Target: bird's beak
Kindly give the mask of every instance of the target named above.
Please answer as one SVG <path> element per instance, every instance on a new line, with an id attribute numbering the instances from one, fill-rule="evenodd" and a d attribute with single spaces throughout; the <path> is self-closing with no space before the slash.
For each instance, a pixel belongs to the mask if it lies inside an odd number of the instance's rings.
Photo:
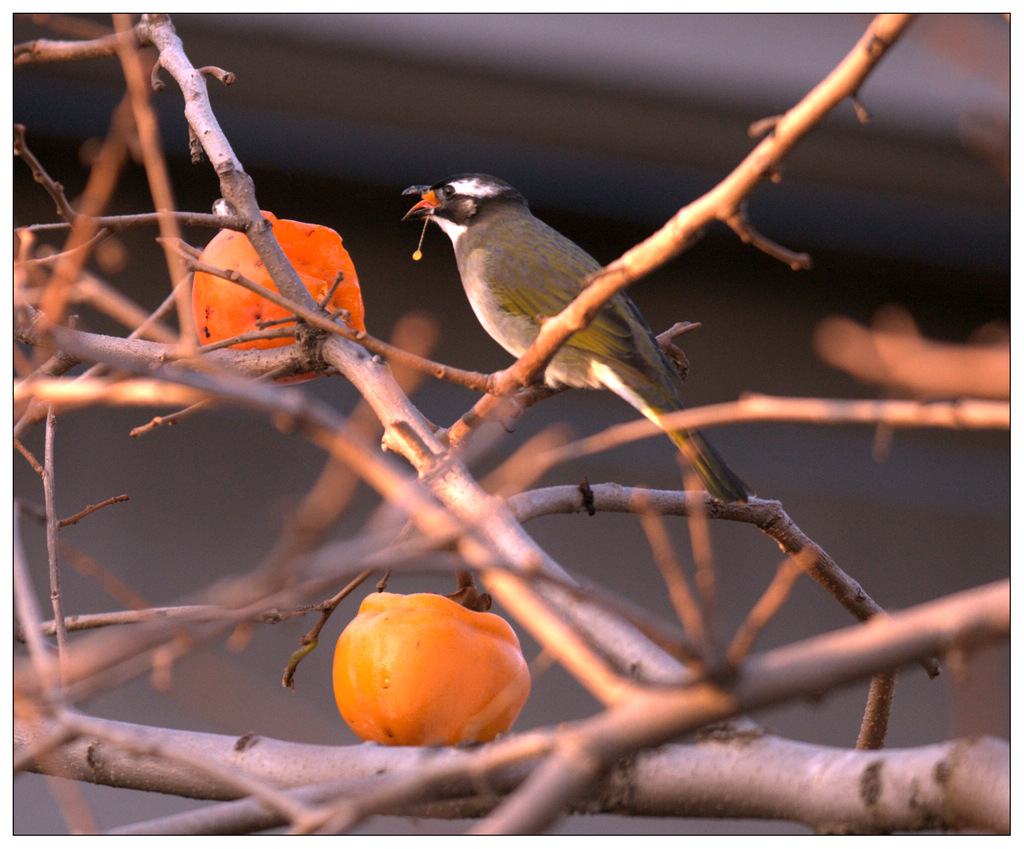
<path id="1" fill-rule="evenodd" d="M 436 209 L 442 206 L 435 193 L 429 186 L 412 186 L 403 191 L 403 195 L 417 194 L 421 195 L 421 199 L 403 216 L 403 220 L 423 218 L 432 215 Z"/>

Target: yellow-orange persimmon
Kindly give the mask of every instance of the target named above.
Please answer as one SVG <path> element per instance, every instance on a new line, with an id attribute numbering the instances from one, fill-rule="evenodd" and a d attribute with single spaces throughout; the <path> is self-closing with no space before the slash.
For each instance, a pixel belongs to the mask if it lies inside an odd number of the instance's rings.
<path id="1" fill-rule="evenodd" d="M 344 275 L 325 306 L 329 309 L 348 311 L 350 326 L 364 331 L 364 309 L 355 267 L 338 234 L 328 227 L 277 218 L 264 210 L 263 215 L 272 224 L 274 235 L 315 301 L 321 302 L 334 285 L 339 272 Z M 289 317 L 290 311 L 233 282 L 209 273 L 197 271 L 194 276 L 192 298 L 194 319 L 200 343 L 205 344 L 219 341 L 260 329 L 260 323 Z M 272 291 L 278 291 L 269 274 L 244 233 L 226 229 L 218 232 L 202 252 L 200 261 L 216 268 L 235 271 Z M 284 337 L 236 343 L 235 348 L 272 348 L 294 343 L 293 339 Z"/>
<path id="2" fill-rule="evenodd" d="M 374 593 L 364 599 L 357 615 L 344 630 L 337 643 L 332 670 L 336 703 L 345 721 L 361 739 L 391 745 L 454 745 L 464 741 L 486 742 L 511 728 L 530 692 L 530 676 L 518 640 L 510 625 L 497 614 L 470 610 L 443 596 L 427 593 L 412 594 Z"/>

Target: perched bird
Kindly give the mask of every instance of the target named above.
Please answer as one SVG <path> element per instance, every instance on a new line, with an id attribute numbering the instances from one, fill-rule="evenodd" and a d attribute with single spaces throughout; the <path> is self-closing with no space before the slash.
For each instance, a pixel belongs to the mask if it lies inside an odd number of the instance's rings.
<path id="1" fill-rule="evenodd" d="M 402 220 L 428 218 L 439 226 L 452 240 L 462 283 L 477 318 L 489 334 L 513 356 L 519 357 L 537 337 L 542 318 L 557 315 L 581 292 L 586 277 L 599 269 L 601 265 L 581 248 L 533 215 L 524 197 L 504 181 L 484 174 L 461 174 L 430 186 L 412 186 L 402 193 L 421 196 Z M 665 428 L 660 417 L 683 408 L 674 384 L 675 373 L 642 315 L 630 299 L 621 293 L 606 303 L 588 327 L 569 338 L 547 367 L 544 381 L 551 387 L 609 388 L 662 428 L 686 457 L 712 495 L 723 501 L 747 501 L 748 488 L 727 466 L 699 433 Z"/>

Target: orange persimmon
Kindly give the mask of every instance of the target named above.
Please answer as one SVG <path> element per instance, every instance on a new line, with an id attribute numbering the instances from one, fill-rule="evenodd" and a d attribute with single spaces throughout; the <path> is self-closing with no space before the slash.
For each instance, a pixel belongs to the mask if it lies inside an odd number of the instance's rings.
<path id="1" fill-rule="evenodd" d="M 464 741 L 485 742 L 510 729 L 530 693 L 529 671 L 516 636 L 508 622 L 494 613 L 473 611 L 443 596 L 430 593 L 405 595 L 382 592 L 367 596 L 337 642 L 333 666 L 333 686 L 337 705 L 344 720 L 361 739 L 391 745 L 454 745 Z"/>
<path id="2" fill-rule="evenodd" d="M 319 302 L 326 296 L 341 271 L 343 276 L 326 305 L 328 309 L 348 311 L 350 326 L 364 331 L 364 309 L 355 267 L 338 234 L 328 227 L 277 218 L 264 210 L 263 215 L 272 224 L 274 235 L 314 299 Z M 258 323 L 285 318 L 290 312 L 255 293 L 223 278 L 198 270 L 194 276 L 192 295 L 193 314 L 200 343 L 207 344 L 259 329 Z M 202 252 L 200 261 L 220 269 L 233 270 L 275 292 L 277 288 L 244 233 L 225 229 L 218 232 Z M 233 346 L 241 349 L 277 347 L 295 343 L 290 337 L 241 342 Z"/>

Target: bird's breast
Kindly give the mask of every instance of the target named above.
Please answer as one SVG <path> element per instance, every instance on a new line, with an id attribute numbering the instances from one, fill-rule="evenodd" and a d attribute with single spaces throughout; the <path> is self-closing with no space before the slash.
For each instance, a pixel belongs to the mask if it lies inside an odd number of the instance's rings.
<path id="1" fill-rule="evenodd" d="M 539 324 L 531 317 L 514 309 L 507 295 L 507 288 L 489 276 L 484 263 L 470 255 L 465 263 L 459 263 L 460 275 L 467 297 L 477 319 L 491 337 L 507 351 L 518 358 L 532 343 L 539 331 Z"/>

